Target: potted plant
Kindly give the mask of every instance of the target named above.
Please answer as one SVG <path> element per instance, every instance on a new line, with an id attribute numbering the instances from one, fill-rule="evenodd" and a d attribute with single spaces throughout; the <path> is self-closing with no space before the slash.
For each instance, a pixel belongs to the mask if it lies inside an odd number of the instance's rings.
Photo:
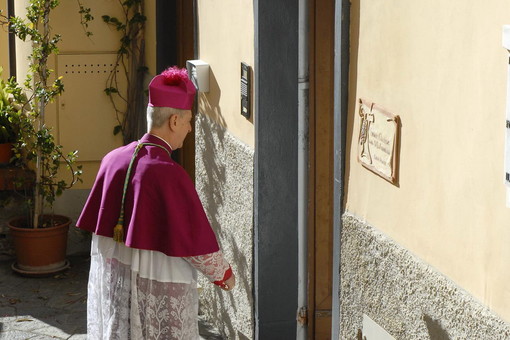
<path id="1" fill-rule="evenodd" d="M 17 139 L 14 148 L 15 157 L 21 166 L 31 169 L 35 174 L 32 193 L 26 197 L 28 215 L 10 221 L 9 226 L 15 249 L 17 261 L 13 265 L 13 269 L 21 274 L 30 275 L 50 274 L 67 268 L 66 251 L 68 228 L 71 222 L 68 217 L 53 214 L 53 204 L 57 196 L 80 180 L 81 167 L 75 167 L 77 151 L 65 154 L 61 145 L 56 142 L 51 128 L 46 125 L 45 118 L 47 105 L 63 92 L 64 88 L 61 77 L 52 76 L 53 71 L 48 66 L 49 56 L 58 54 L 57 45 L 60 39 L 60 35 L 51 35 L 50 14 L 60 3 L 56 0 L 30 0 L 25 19 L 18 17 L 7 18 L 0 13 L 0 19 L 19 39 L 31 42 L 31 53 L 29 57 L 29 71 L 26 79 L 22 85 L 12 78 L 7 82 L 7 91 L 17 105 L 17 109 L 10 117 L 18 127 Z M 67 181 L 58 176 L 60 168 L 67 168 L 71 180 Z"/>

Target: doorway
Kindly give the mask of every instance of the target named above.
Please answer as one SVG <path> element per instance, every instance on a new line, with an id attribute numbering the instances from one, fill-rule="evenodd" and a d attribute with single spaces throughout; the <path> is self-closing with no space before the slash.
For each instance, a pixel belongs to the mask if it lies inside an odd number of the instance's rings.
<path id="1" fill-rule="evenodd" d="M 169 66 L 176 65 L 182 68 L 186 66 L 186 60 L 190 60 L 195 59 L 195 34 L 196 30 L 195 23 L 195 1 L 183 0 L 158 0 L 156 6 L 157 38 L 156 56 L 157 72 L 158 74 Z M 173 159 L 183 166 L 193 180 L 195 176 L 195 133 L 193 129 L 187 136 L 181 149 L 175 150 L 172 154 Z"/>

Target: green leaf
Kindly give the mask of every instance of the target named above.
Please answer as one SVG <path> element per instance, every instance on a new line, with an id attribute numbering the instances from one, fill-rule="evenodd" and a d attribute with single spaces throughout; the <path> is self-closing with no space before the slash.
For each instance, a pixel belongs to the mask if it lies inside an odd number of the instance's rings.
<path id="1" fill-rule="evenodd" d="M 114 87 L 109 87 L 105 89 L 104 90 L 104 91 L 108 96 L 112 94 L 113 93 L 118 93 L 118 89 Z"/>
<path id="2" fill-rule="evenodd" d="M 116 125 L 118 126 L 115 126 L 113 130 L 113 134 L 115 135 L 119 134 L 122 130 L 122 129 L 121 125 Z"/>

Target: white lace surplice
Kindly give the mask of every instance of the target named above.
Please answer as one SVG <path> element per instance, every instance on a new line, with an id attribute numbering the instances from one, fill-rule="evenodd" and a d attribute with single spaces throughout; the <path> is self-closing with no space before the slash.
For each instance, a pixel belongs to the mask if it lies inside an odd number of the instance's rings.
<path id="1" fill-rule="evenodd" d="M 106 237 L 93 235 L 91 250 L 91 266 L 88 287 L 87 325 L 88 331 L 88 339 L 98 340 L 115 339 L 148 339 L 152 340 L 171 339 L 198 339 L 198 327 L 197 320 L 198 310 L 197 269 L 207 276 L 210 281 L 222 280 L 229 267 L 221 252 L 187 258 L 171 257 L 159 252 L 129 248 Z"/>

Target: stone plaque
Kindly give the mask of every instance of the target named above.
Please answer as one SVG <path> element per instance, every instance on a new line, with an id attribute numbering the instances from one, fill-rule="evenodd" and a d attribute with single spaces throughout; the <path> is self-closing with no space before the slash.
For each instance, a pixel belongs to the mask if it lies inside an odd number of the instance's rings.
<path id="1" fill-rule="evenodd" d="M 358 148 L 358 161 L 365 167 L 393 184 L 397 184 L 397 174 L 399 135 L 399 117 L 390 113 L 377 105 L 363 99 L 359 99 L 359 108 L 360 122 Z"/>

